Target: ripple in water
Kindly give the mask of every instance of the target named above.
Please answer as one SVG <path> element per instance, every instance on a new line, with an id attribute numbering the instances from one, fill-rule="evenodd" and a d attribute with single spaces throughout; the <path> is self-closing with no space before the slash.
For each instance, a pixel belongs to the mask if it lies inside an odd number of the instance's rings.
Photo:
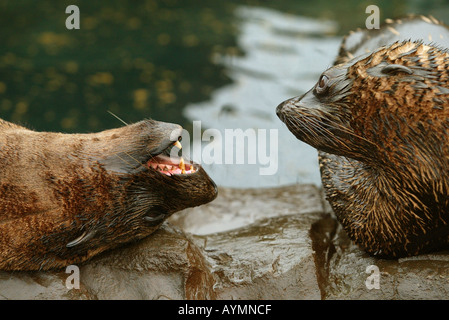
<path id="1" fill-rule="evenodd" d="M 201 121 L 202 129 L 213 128 L 219 130 L 225 138 L 224 130 L 240 128 L 244 131 L 249 128 L 256 129 L 278 129 L 278 154 L 277 173 L 273 175 L 259 175 L 260 164 L 202 164 L 219 186 L 242 188 L 267 187 L 295 184 L 321 184 L 316 150 L 296 139 L 276 116 L 275 110 L 277 105 L 288 98 L 301 95 L 309 90 L 315 83 L 322 72 L 331 65 L 338 51 L 341 39 L 335 36 L 337 28 L 336 23 L 287 14 L 264 8 L 238 7 L 235 14 L 239 24 L 238 45 L 245 52 L 245 56 L 214 56 L 215 63 L 224 65 L 233 83 L 217 90 L 211 96 L 211 100 L 189 105 L 185 108 L 184 115 L 192 121 Z M 245 154 L 247 159 L 248 146 L 245 142 Z M 201 161 L 193 153 L 192 158 L 196 161 Z M 271 142 L 267 133 L 267 143 Z M 232 141 L 223 141 L 229 144 Z"/>

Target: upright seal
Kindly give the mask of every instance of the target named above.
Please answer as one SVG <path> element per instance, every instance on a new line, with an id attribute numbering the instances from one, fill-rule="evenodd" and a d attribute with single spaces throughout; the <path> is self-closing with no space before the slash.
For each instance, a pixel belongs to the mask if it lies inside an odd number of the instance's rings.
<path id="1" fill-rule="evenodd" d="M 449 247 L 449 51 L 449 29 L 433 18 L 415 16 L 401 20 L 389 21 L 379 30 L 354 32 L 345 37 L 334 66 L 322 73 L 316 85 L 304 95 L 283 102 L 277 108 L 277 114 L 296 137 L 318 149 L 321 174 L 325 194 L 342 226 L 350 238 L 370 254 L 386 258 L 393 258 L 414 255 Z"/>
<path id="2" fill-rule="evenodd" d="M 0 119 L 0 270 L 44 270 L 83 262 L 101 252 L 147 236 L 154 232 L 168 216 L 177 211 L 212 201 L 217 196 L 217 188 L 201 166 L 177 156 L 179 144 L 182 129 L 179 125 L 148 120 L 119 128 L 91 134 L 71 134 L 36 132 Z"/>

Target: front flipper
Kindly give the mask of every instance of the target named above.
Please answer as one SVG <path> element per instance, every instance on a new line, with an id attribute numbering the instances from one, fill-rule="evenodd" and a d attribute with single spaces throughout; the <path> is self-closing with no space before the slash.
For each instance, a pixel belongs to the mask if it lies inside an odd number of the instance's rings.
<path id="1" fill-rule="evenodd" d="M 96 232 L 94 231 L 84 231 L 82 235 L 70 242 L 66 244 L 66 247 L 70 248 L 76 246 L 89 240 L 92 239 Z"/>

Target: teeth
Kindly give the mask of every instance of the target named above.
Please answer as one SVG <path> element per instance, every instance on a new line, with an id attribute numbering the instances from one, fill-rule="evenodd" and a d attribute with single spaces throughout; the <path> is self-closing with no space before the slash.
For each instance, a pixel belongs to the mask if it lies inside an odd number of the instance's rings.
<path id="1" fill-rule="evenodd" d="M 186 173 L 184 159 L 181 157 L 179 164 L 179 168 L 181 169 L 181 173 L 184 174 Z"/>
<path id="2" fill-rule="evenodd" d="M 177 140 L 174 144 L 174 146 L 179 147 L 177 148 L 182 149 L 182 146 L 180 142 L 178 141 Z"/>
<path id="3" fill-rule="evenodd" d="M 174 170 L 180 169 L 181 170 L 181 174 L 186 174 L 188 170 L 189 173 L 193 173 L 196 171 L 193 165 L 191 164 L 186 164 L 184 159 L 181 157 L 178 165 L 173 165 L 157 163 L 149 163 L 149 166 L 154 169 L 158 171 L 162 171 L 167 172 Z"/>
<path id="4" fill-rule="evenodd" d="M 183 158 L 182 157 L 180 158 L 179 167 L 184 170 L 185 170 L 185 163 Z"/>

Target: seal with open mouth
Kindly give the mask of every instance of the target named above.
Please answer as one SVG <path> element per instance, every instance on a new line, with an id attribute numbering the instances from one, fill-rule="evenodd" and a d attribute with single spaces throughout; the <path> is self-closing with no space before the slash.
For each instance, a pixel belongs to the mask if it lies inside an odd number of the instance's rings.
<path id="1" fill-rule="evenodd" d="M 315 86 L 302 96 L 285 101 L 277 107 L 277 114 L 296 137 L 318 149 L 322 181 L 326 196 L 348 236 L 369 253 L 381 257 L 390 258 L 414 255 L 447 247 L 449 243 L 449 50 L 449 29 L 431 17 L 412 17 L 405 19 L 387 22 L 380 30 L 360 31 L 351 34 L 345 38 L 334 66 L 323 72 Z"/>
<path id="2" fill-rule="evenodd" d="M 150 235 L 173 213 L 188 207 L 198 206 L 216 199 L 217 187 L 200 165 L 177 156 L 182 129 L 179 125 L 148 120 L 118 128 L 90 134 L 68 134 L 33 131 L 0 119 L 0 270 L 44 270 L 83 262 L 101 252 Z"/>

